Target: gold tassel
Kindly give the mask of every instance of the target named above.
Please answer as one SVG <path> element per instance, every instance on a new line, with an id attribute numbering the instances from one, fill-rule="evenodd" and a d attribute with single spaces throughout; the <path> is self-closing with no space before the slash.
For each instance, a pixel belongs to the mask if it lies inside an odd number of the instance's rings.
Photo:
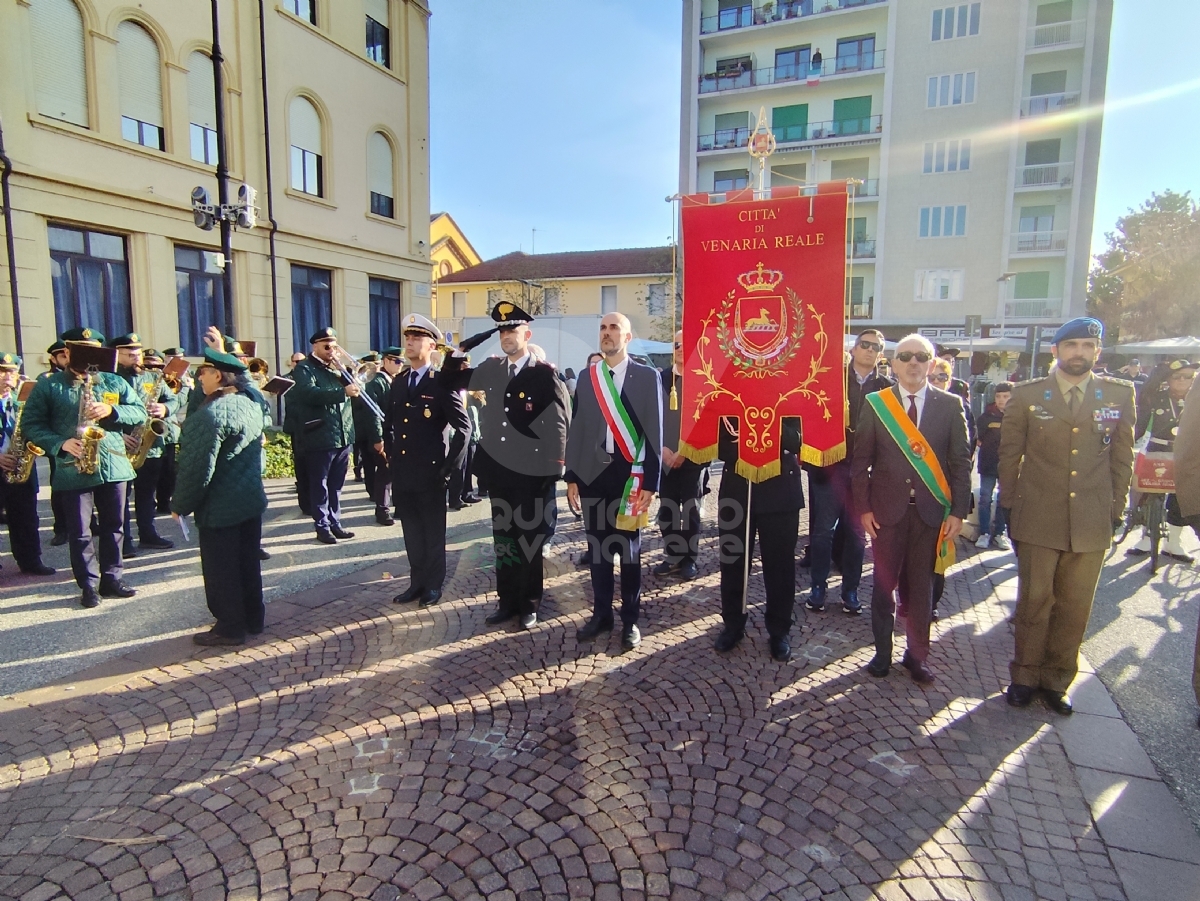
<path id="1" fill-rule="evenodd" d="M 669 409 L 676 412 L 679 408 L 678 403 L 678 396 L 676 388 L 674 384 L 672 384 L 669 401 Z"/>

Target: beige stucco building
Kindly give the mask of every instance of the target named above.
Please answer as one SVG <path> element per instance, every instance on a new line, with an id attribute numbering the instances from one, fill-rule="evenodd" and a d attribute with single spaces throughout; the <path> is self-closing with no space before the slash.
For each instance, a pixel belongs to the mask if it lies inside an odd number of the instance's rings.
<path id="1" fill-rule="evenodd" d="M 832 179 L 860 179 L 846 242 L 851 265 L 847 294 L 851 319 L 882 326 L 889 336 L 916 328 L 942 341 L 962 337 L 966 315 L 979 315 L 986 335 L 1023 335 L 1030 324 L 1053 325 L 1084 312 L 1112 8 L 1112 0 L 1083 0 L 949 3 L 938 0 L 684 0 L 680 188 L 683 193 L 729 191 L 752 183 L 757 173 L 745 147 L 762 108 L 778 145 L 767 166 L 765 185 L 811 184 Z"/>
<path id="2" fill-rule="evenodd" d="M 216 123 L 210 3 L 199 0 L 11 0 L 0 5 L 0 120 L 11 169 L 11 221 L 18 281 L 21 341 L 31 368 L 60 331 L 78 324 L 110 333 L 134 330 L 151 346 L 181 345 L 198 354 L 200 334 L 210 323 L 258 344 L 258 354 L 275 364 L 275 342 L 284 361 L 294 349 L 307 350 L 307 336 L 317 327 L 332 324 L 354 352 L 397 340 L 401 312 L 430 312 L 428 8 L 422 0 L 219 0 L 231 202 L 243 182 L 257 189 L 258 225 L 233 233 L 233 298 L 222 294 L 218 231 L 202 231 L 194 223 L 189 193 L 200 185 L 216 200 Z M 0 346 L 16 345 L 7 255 L 0 255 Z M 270 211 L 277 227 L 272 281 Z M 268 197 L 267 140 L 273 189 Z"/>

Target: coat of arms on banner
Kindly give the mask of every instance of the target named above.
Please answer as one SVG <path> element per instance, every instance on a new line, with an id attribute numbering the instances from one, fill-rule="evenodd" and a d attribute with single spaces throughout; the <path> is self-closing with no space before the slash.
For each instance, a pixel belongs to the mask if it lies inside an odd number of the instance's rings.
<path id="1" fill-rule="evenodd" d="M 797 352 L 804 333 L 804 309 L 799 297 L 793 288 L 779 289 L 785 274 L 777 270 L 767 270 L 761 261 L 754 270 L 741 274 L 737 278 L 740 287 L 729 292 L 717 316 L 719 346 L 735 366 L 756 377 L 762 377 L 783 372 Z"/>

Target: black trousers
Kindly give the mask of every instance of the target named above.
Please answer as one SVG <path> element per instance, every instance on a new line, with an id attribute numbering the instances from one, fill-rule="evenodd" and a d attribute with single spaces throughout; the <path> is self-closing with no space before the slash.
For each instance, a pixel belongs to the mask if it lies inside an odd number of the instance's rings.
<path id="1" fill-rule="evenodd" d="M 261 517 L 231 526 L 215 528 L 197 528 L 204 586 L 208 608 L 216 620 L 214 629 L 218 634 L 232 638 L 243 638 L 247 633 L 258 634 L 263 630 L 265 615 L 259 549 L 262 533 Z"/>
<path id="2" fill-rule="evenodd" d="M 686 562 L 695 562 L 698 556 L 701 521 L 700 501 L 703 493 L 703 477 L 707 467 L 685 459 L 680 465 L 672 469 L 664 469 L 660 484 L 660 505 L 656 519 L 663 537 L 665 561 L 677 565 Z"/>
<path id="3" fill-rule="evenodd" d="M 475 493 L 473 469 L 477 442 L 471 441 L 466 444 L 466 454 L 462 471 L 463 476 L 460 497 L 464 498 L 469 495 Z"/>
<path id="4" fill-rule="evenodd" d="M 360 441 L 355 444 L 361 465 L 367 494 L 379 511 L 389 509 L 391 505 L 391 481 L 388 466 L 368 441 Z"/>
<path id="5" fill-rule="evenodd" d="M 156 503 L 158 514 L 165 515 L 170 515 L 170 502 L 173 495 L 176 478 L 176 456 L 178 445 L 173 443 L 164 445 L 164 452 L 160 460 L 160 472 L 156 490 Z"/>
<path id="6" fill-rule="evenodd" d="M 906 611 L 905 615 L 907 650 L 916 661 L 924 663 L 928 656 L 930 624 L 932 613 L 932 586 L 938 538 L 940 527 L 927 525 L 921 518 L 915 504 L 909 504 L 903 518 L 894 525 L 880 527 L 872 543 L 874 558 L 874 576 L 871 606 L 872 624 L 877 655 L 891 660 L 895 619 L 895 591 L 903 598 Z"/>
<path id="7" fill-rule="evenodd" d="M 55 536 L 68 534 L 67 519 L 62 500 L 61 493 L 56 491 L 51 487 L 51 508 L 53 515 L 53 532 Z M 53 485 L 54 476 L 57 466 L 57 462 L 53 456 L 47 455 L 49 465 L 51 486 Z"/>
<path id="8" fill-rule="evenodd" d="M 579 484 L 584 526 L 590 555 L 590 573 L 593 592 L 593 617 L 603 621 L 612 621 L 615 588 L 614 557 L 620 560 L 621 621 L 625 625 L 637 624 L 640 612 L 641 566 L 639 530 L 630 531 L 617 529 L 615 522 L 630 469 L 628 463 L 619 460 L 608 466 L 592 485 Z M 490 486 L 490 491 L 499 490 L 499 486 Z"/>
<path id="9" fill-rule="evenodd" d="M 42 553 L 39 534 L 39 519 L 37 509 L 38 479 L 36 467 L 24 484 L 10 484 L 0 476 L 0 507 L 5 511 L 11 551 L 22 572 L 38 566 L 42 563 Z"/>
<path id="10" fill-rule="evenodd" d="M 139 541 L 157 538 L 158 535 L 154 521 L 158 513 L 156 495 L 162 467 L 162 458 L 147 458 L 136 474 L 133 483 L 133 491 L 126 494 L 125 531 L 125 548 L 132 547 L 132 520 L 136 518 L 138 537 Z M 132 506 L 134 516 L 129 512 Z"/>
<path id="11" fill-rule="evenodd" d="M 424 490 L 396 490 L 393 485 L 393 499 L 400 522 L 410 569 L 411 586 L 429 590 L 440 590 L 446 578 L 446 515 L 445 490 L 440 479 L 437 484 Z"/>
<path id="12" fill-rule="evenodd" d="M 308 476 L 308 469 L 306 456 L 303 451 L 297 451 L 295 438 L 293 435 L 292 444 L 292 458 L 295 476 L 298 505 L 302 513 L 307 516 L 312 516 L 311 497 Z"/>
<path id="13" fill-rule="evenodd" d="M 524 615 L 535 612 L 543 594 L 543 554 L 545 542 L 550 535 L 553 522 L 550 507 L 557 504 L 552 483 L 549 488 L 544 487 L 546 481 L 509 472 L 496 478 L 497 488 L 490 496 L 499 610 Z"/>
<path id="14" fill-rule="evenodd" d="M 306 455 L 310 512 L 318 531 L 329 530 L 340 526 L 340 494 L 344 484 L 350 457 L 350 446 L 334 449 L 309 451 Z"/>
<path id="15" fill-rule="evenodd" d="M 787 638 L 792 624 L 795 598 L 795 554 L 799 524 L 799 509 L 759 514 L 751 506 L 748 543 L 744 497 L 722 496 L 718 512 L 718 535 L 720 554 L 720 583 L 723 621 L 726 629 L 735 632 L 744 632 L 747 615 L 742 613 L 745 567 L 748 553 L 752 558 L 756 536 L 759 544 L 766 599 L 765 625 L 771 638 Z"/>
<path id="16" fill-rule="evenodd" d="M 72 571 L 78 585 L 82 590 L 95 590 L 100 580 L 115 581 L 120 579 L 123 571 L 121 550 L 122 532 L 127 486 L 127 482 L 110 482 L 92 488 L 66 491 L 61 492 L 68 533 Z M 97 516 L 98 530 L 96 534 L 99 553 L 99 567 L 97 570 L 97 556 L 92 544 L 92 522 L 93 512 Z"/>

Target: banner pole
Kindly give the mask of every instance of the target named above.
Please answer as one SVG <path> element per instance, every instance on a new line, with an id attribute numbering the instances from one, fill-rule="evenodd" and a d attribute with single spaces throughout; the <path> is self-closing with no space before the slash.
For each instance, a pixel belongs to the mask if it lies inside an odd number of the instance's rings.
<path id="1" fill-rule="evenodd" d="M 753 484 L 746 478 L 747 490 L 747 497 L 745 515 L 746 524 L 744 535 L 744 561 L 742 591 L 742 616 L 746 617 L 748 609 L 748 586 L 751 564 L 751 519 Z M 746 625 L 743 621 L 743 630 Z"/>

